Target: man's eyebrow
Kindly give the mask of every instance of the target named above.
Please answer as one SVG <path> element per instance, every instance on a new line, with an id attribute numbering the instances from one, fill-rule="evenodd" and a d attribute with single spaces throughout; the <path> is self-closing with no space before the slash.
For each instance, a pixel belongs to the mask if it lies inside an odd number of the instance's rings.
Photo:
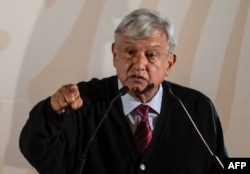
<path id="1" fill-rule="evenodd" d="M 136 45 L 134 43 L 129 41 L 125 41 L 124 44 L 132 45 Z"/>
<path id="2" fill-rule="evenodd" d="M 162 47 L 159 45 L 153 45 L 148 47 L 149 48 L 153 48 L 160 49 Z"/>

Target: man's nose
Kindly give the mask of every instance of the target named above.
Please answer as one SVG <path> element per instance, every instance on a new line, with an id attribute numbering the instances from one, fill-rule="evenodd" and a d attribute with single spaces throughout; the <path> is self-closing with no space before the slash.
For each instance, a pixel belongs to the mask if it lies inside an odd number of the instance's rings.
<path id="1" fill-rule="evenodd" d="M 134 68 L 137 70 L 145 70 L 146 68 L 146 66 L 148 62 L 147 58 L 144 53 L 141 53 L 137 55 L 134 60 Z"/>

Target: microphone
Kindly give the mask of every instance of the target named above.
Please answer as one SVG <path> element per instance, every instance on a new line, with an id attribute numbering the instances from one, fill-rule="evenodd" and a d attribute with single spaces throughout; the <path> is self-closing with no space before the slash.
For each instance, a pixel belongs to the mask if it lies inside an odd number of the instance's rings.
<path id="1" fill-rule="evenodd" d="M 112 107 L 113 103 L 120 97 L 126 94 L 127 92 L 128 94 L 129 88 L 127 86 L 123 86 L 118 92 L 118 94 L 114 97 L 110 103 L 108 108 L 105 113 L 103 117 L 97 126 L 94 132 L 90 138 L 87 144 L 83 154 L 80 157 L 80 164 L 79 169 L 78 169 L 73 173 L 76 174 L 81 174 L 85 164 L 86 160 L 86 156 L 89 148 L 97 133 L 103 123 L 109 112 Z"/>
<path id="2" fill-rule="evenodd" d="M 221 167 L 223 169 L 224 169 L 224 165 L 223 164 L 217 155 L 214 154 L 206 141 L 200 131 L 190 115 L 185 106 L 179 97 L 176 96 L 172 91 L 170 84 L 167 82 L 168 87 L 169 89 L 169 93 L 178 101 L 188 117 L 194 128 L 198 134 L 201 139 L 203 143 L 206 147 L 209 152 L 217 161 Z"/>

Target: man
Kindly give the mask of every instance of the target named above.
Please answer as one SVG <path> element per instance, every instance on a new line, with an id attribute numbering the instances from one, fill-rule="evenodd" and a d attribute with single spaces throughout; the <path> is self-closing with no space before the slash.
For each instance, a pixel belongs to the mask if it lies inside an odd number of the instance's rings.
<path id="1" fill-rule="evenodd" d="M 115 31 L 115 41 L 112 45 L 113 64 L 116 69 L 117 75 L 101 79 L 93 79 L 87 82 L 82 82 L 75 84 L 64 85 L 53 95 L 37 104 L 32 110 L 29 118 L 22 131 L 20 138 L 20 149 L 29 162 L 41 173 L 66 174 L 74 172 L 92 174 L 137 174 L 141 173 L 152 174 L 210 174 L 223 173 L 221 161 L 227 154 L 224 144 L 222 128 L 214 106 L 208 98 L 199 92 L 164 80 L 169 75 L 176 60 L 174 52 L 176 44 L 173 34 L 173 27 L 169 21 L 161 17 L 157 12 L 146 9 L 137 9 L 124 18 Z M 121 97 L 116 97 L 123 85 L 129 88 L 128 93 Z M 105 120 L 102 120 L 111 102 L 113 104 L 106 116 Z"/>

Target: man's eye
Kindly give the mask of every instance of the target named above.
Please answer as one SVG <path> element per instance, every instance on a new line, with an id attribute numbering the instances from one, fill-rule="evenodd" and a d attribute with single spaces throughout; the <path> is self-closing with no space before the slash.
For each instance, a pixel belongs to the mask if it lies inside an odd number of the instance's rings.
<path id="1" fill-rule="evenodd" d="M 150 59 L 158 57 L 157 56 L 157 54 L 153 53 L 146 53 L 146 57 Z"/>
<path id="2" fill-rule="evenodd" d="M 133 50 L 127 50 L 127 54 L 132 55 L 136 52 Z"/>
<path id="3" fill-rule="evenodd" d="M 124 51 L 124 55 L 128 58 L 132 58 L 134 55 L 135 57 L 136 51 L 131 49 L 127 49 L 125 50 Z"/>

